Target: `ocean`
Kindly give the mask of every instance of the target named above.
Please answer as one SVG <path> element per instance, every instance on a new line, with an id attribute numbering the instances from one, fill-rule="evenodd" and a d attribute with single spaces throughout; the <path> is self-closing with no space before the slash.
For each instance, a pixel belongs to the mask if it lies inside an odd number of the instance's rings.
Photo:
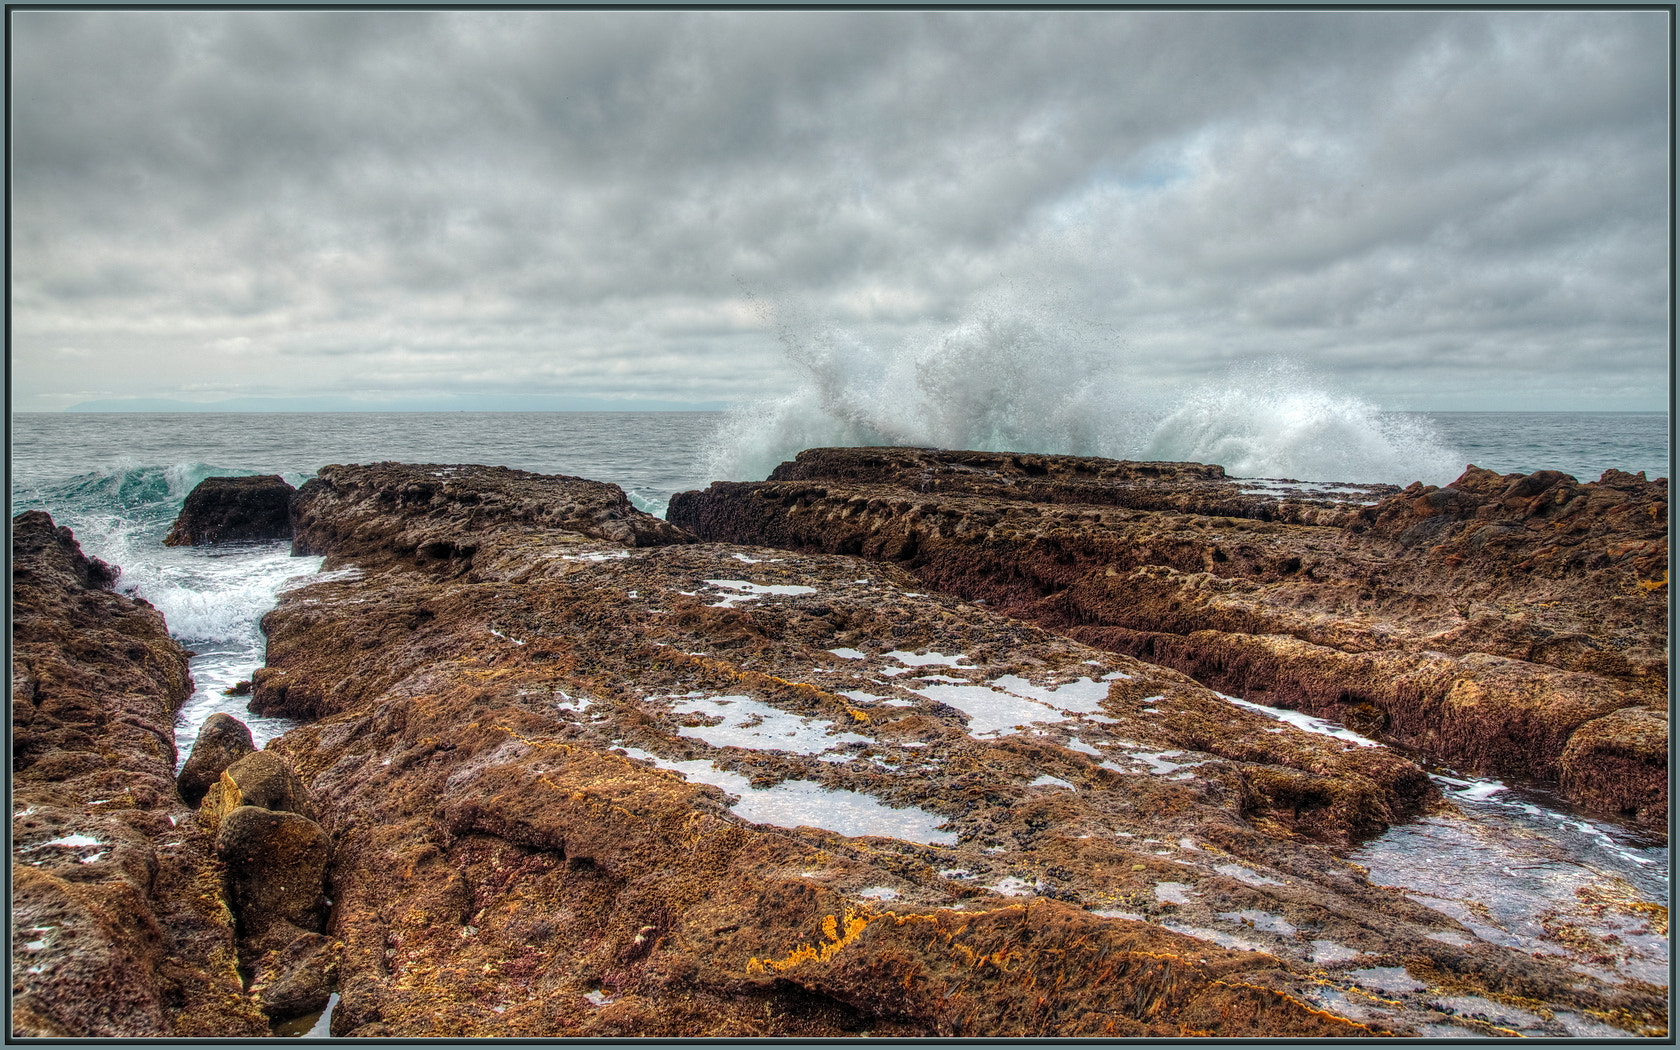
<path id="1" fill-rule="evenodd" d="M 122 567 L 117 589 L 145 598 L 164 613 L 173 634 L 191 651 L 195 691 L 177 722 L 178 760 L 184 763 L 203 719 L 220 710 L 248 722 L 259 746 L 297 724 L 247 713 L 242 699 L 223 694 L 264 662 L 260 619 L 286 588 L 309 581 L 322 559 L 291 556 L 286 542 L 240 544 L 214 548 L 165 548 L 161 543 L 188 492 L 206 476 L 274 473 L 299 486 L 324 464 L 394 461 L 490 464 L 617 483 L 639 508 L 661 515 L 671 495 L 718 479 L 755 480 L 809 444 L 874 443 L 907 433 L 797 399 L 734 413 L 16 414 L 11 420 L 10 513 L 39 508 L 73 530 L 86 553 Z M 1301 405 L 1271 403 L 1278 417 L 1269 419 L 1250 400 L 1192 403 L 1130 434 L 1130 444 L 1095 443 L 1095 451 L 1135 458 L 1220 461 L 1233 476 L 1328 481 L 1449 482 L 1468 462 L 1507 474 L 1555 468 L 1589 481 L 1611 468 L 1666 477 L 1669 472 L 1668 418 L 1663 413 L 1495 413 L 1379 414 L 1354 402 L 1331 404 L 1323 418 L 1300 418 Z M 1667 900 L 1669 852 L 1522 788 L 1432 771 L 1474 824 L 1472 831 L 1432 818 L 1400 827 L 1363 846 L 1357 859 L 1379 877 L 1434 907 L 1440 870 L 1462 872 L 1457 898 L 1480 895 L 1501 919 L 1485 936 L 1520 946 L 1535 941 L 1525 925 L 1556 895 L 1558 907 L 1571 906 L 1570 888 L 1601 876 L 1624 880 L 1649 900 Z M 1093 444 L 1032 445 L 1017 432 L 964 432 L 962 446 L 1091 453 Z M 1641 972 L 1667 973 L 1664 941 L 1641 946 Z"/>

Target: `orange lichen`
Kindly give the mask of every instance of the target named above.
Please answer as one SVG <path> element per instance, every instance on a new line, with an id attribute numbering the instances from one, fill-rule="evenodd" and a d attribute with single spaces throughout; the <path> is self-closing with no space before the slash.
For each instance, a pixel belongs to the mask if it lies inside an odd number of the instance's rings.
<path id="1" fill-rule="evenodd" d="M 822 939 L 815 944 L 798 946 L 783 960 L 765 960 L 754 957 L 747 962 L 748 973 L 761 974 L 769 971 L 786 972 L 808 962 L 825 962 L 856 940 L 872 920 L 848 906 L 840 917 L 826 915 L 821 922 Z"/>

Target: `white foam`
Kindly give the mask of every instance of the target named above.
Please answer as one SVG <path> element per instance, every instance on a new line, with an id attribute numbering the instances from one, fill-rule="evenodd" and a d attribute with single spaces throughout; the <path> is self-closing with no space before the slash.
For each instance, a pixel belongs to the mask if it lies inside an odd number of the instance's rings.
<path id="1" fill-rule="evenodd" d="M 1028 784 L 1029 787 L 1048 786 L 1056 787 L 1071 791 L 1077 790 L 1074 785 L 1066 781 L 1046 774 L 1039 776 Z"/>
<path id="2" fill-rule="evenodd" d="M 850 660 L 863 660 L 868 658 L 867 655 L 854 648 L 835 648 L 827 651 L 837 656 Z"/>
<path id="3" fill-rule="evenodd" d="M 616 550 L 612 551 L 601 551 L 585 552 L 573 555 L 561 555 L 561 560 L 576 561 L 601 562 L 610 560 L 625 559 L 630 557 L 629 550 Z"/>
<path id="4" fill-rule="evenodd" d="M 1103 753 L 1095 747 L 1082 741 L 1078 736 L 1070 737 L 1065 746 L 1071 750 L 1094 756 L 1101 757 Z"/>
<path id="5" fill-rule="evenodd" d="M 897 446 L 1089 455 L 1115 459 L 1222 463 L 1233 476 L 1291 477 L 1319 481 L 1373 480 L 1446 484 L 1467 460 L 1443 445 L 1428 424 L 1388 414 L 1288 365 L 1250 367 L 1203 388 L 1176 390 L 1142 382 L 1113 335 L 1079 323 L 1049 296 L 1012 285 L 983 298 L 946 328 L 918 330 L 901 341 L 885 344 L 782 300 L 770 311 L 795 388 L 781 397 L 735 408 L 725 418 L 702 473 L 709 477 L 758 480 L 803 449 L 836 446 Z"/>
<path id="6" fill-rule="evenodd" d="M 1349 741 L 1361 747 L 1381 747 L 1380 743 L 1354 732 L 1334 722 L 1293 711 L 1265 706 L 1239 698 L 1220 693 L 1222 698 L 1236 705 L 1259 712 L 1309 732 Z"/>
<path id="7" fill-rule="evenodd" d="M 1496 780 L 1483 780 L 1465 779 L 1430 773 L 1430 779 L 1443 786 L 1445 795 L 1459 802 L 1478 802 L 1485 801 L 1508 790 L 1504 784 Z"/>
<path id="8" fill-rule="evenodd" d="M 858 896 L 866 899 L 891 900 L 898 899 L 901 895 L 897 890 L 883 886 L 872 886 L 859 891 Z"/>

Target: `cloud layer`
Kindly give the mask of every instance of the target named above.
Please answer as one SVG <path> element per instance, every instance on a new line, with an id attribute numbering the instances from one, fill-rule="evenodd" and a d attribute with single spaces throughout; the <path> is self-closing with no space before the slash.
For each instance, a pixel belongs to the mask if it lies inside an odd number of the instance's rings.
<path id="1" fill-rule="evenodd" d="M 1002 302 L 1090 331 L 1089 352 L 1120 356 L 1140 387 L 1186 385 L 1280 354 L 1374 402 L 1395 408 L 1659 408 L 1666 402 L 1668 315 L 1668 15 L 1625 11 L 1363 12 L 416 12 L 20 11 L 12 14 L 14 407 L 28 411 L 129 394 L 168 397 L 509 394 L 745 400 L 789 389 L 776 322 L 794 343 L 820 330 L 881 354 L 935 340 Z"/>

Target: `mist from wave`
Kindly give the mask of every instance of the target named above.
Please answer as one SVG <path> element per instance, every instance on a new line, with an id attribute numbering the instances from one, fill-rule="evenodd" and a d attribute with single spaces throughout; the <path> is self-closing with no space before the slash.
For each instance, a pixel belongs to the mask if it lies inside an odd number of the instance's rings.
<path id="1" fill-rule="evenodd" d="M 1385 412 L 1287 360 L 1235 369 L 1216 382 L 1165 391 L 1144 381 L 1147 372 L 1109 330 L 1059 319 L 1052 310 L 991 303 L 942 330 L 884 344 L 781 304 L 766 310 L 797 384 L 791 393 L 736 409 L 725 420 L 706 457 L 709 477 L 757 481 L 801 450 L 814 447 L 886 445 L 1101 456 L 1116 459 L 1190 461 L 1222 464 L 1232 476 L 1334 481 L 1444 484 L 1459 476 L 1467 461 L 1421 419 Z"/>

